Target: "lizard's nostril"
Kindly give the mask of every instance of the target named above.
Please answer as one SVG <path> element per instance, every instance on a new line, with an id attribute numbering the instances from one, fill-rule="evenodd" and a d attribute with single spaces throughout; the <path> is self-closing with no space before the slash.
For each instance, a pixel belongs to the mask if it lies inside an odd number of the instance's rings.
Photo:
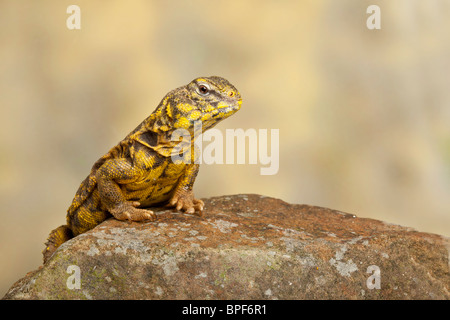
<path id="1" fill-rule="evenodd" d="M 235 95 L 234 91 L 229 91 L 228 94 L 229 97 L 233 97 Z"/>

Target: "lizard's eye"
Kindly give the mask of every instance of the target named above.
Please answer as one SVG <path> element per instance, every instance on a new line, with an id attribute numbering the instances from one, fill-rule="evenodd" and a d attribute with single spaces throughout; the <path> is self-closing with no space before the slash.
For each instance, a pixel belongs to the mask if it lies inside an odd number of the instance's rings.
<path id="1" fill-rule="evenodd" d="M 208 95 L 210 91 L 210 89 L 208 85 L 206 84 L 200 84 L 198 88 L 198 90 L 199 94 L 200 94 L 204 96 Z"/>

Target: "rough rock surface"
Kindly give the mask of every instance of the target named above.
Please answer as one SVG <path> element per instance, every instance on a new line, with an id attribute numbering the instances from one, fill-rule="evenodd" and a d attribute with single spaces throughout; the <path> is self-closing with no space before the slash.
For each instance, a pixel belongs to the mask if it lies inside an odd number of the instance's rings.
<path id="1" fill-rule="evenodd" d="M 450 299 L 449 253 L 450 239 L 438 235 L 418 232 L 411 229 L 320 207 L 292 204 L 276 199 L 258 195 L 246 194 L 205 199 L 206 209 L 204 218 L 177 213 L 170 210 L 159 210 L 157 222 L 131 223 L 109 219 L 90 231 L 63 244 L 45 266 L 28 274 L 12 286 L 3 299 Z"/>

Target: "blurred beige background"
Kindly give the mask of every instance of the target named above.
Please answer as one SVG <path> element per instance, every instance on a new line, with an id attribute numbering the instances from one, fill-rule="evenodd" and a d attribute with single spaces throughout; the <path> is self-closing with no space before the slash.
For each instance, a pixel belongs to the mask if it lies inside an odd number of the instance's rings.
<path id="1" fill-rule="evenodd" d="M 187 83 L 197 76 L 219 75 L 228 79 L 241 91 L 244 101 L 241 111 L 216 128 L 280 129 L 280 167 L 277 176 L 260 176 L 260 165 L 203 165 L 194 188 L 198 197 L 243 193 L 257 193 L 280 198 L 289 202 L 323 206 L 439 234 L 450 235 L 450 2 L 445 0 L 354 1 L 350 0 L 272 1 L 68 1 L 24 1 L 2 0 L 0 4 L 0 101 L 1 111 L 0 142 L 0 211 L 2 222 L 0 228 L 0 295 L 18 279 L 41 264 L 41 250 L 49 231 L 65 222 L 65 213 L 80 183 L 89 172 L 92 164 L 150 114 L 168 91 Z M 382 30 L 366 29 L 366 9 L 371 3 L 381 6 Z M 81 30 L 68 30 L 66 7 L 75 3 L 81 7 Z"/>

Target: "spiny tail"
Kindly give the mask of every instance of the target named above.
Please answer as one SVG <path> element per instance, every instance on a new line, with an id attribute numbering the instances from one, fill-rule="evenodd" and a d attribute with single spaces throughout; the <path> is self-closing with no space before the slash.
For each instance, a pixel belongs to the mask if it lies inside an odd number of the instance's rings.
<path id="1" fill-rule="evenodd" d="M 49 235 L 46 243 L 46 247 L 43 251 L 43 258 L 44 264 L 46 263 L 60 245 L 70 239 L 73 238 L 73 234 L 70 228 L 66 225 L 63 225 L 51 231 Z"/>

